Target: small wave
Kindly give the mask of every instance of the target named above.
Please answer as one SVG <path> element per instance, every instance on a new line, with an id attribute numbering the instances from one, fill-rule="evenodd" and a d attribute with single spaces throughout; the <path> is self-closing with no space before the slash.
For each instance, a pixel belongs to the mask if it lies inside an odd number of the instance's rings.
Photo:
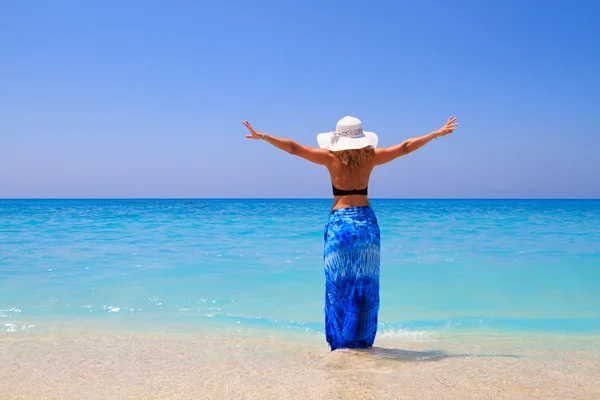
<path id="1" fill-rule="evenodd" d="M 10 323 L 6 323 L 3 325 L 6 331 L 7 332 L 11 333 L 19 331 L 27 331 L 31 330 L 37 326 L 35 325 L 22 325 Z"/>
<path id="2" fill-rule="evenodd" d="M 381 330 L 378 334 L 378 338 L 401 339 L 416 340 L 429 338 L 436 333 L 430 331 L 420 330 L 414 331 L 402 329 L 387 329 Z"/>

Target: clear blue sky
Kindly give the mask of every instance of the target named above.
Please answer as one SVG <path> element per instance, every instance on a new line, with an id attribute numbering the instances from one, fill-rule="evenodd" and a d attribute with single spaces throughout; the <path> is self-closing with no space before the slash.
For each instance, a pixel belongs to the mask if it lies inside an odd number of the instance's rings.
<path id="1" fill-rule="evenodd" d="M 380 146 L 389 146 L 440 127 L 450 115 L 459 117 L 458 131 L 375 171 L 370 186 L 371 197 L 600 198 L 600 2 L 596 1 L 248 1 L 0 1 L 0 197 L 330 197 L 330 183 L 325 170 L 260 142 L 247 140 L 241 121 L 247 119 L 259 130 L 316 147 L 316 133 L 333 130 L 338 119 L 348 114 L 360 118 L 366 129 L 380 134 Z"/>

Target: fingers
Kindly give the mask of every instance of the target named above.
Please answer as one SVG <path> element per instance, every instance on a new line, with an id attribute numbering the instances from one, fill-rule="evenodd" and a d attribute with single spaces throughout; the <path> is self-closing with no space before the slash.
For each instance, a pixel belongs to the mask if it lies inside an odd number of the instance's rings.
<path id="1" fill-rule="evenodd" d="M 450 117 L 447 122 L 445 126 L 439 130 L 440 134 L 440 135 L 444 136 L 452 133 L 456 128 L 459 124 L 455 122 L 458 119 L 455 117 Z"/>
<path id="2" fill-rule="evenodd" d="M 253 129 L 249 123 L 248 121 L 243 121 L 243 125 L 251 131 L 253 130 Z"/>
<path id="3" fill-rule="evenodd" d="M 245 136 L 248 138 L 256 138 L 259 136 L 258 134 L 250 124 L 248 121 L 242 121 L 243 125 L 253 134 L 250 136 Z"/>
<path id="4" fill-rule="evenodd" d="M 445 134 L 449 134 L 453 132 L 459 124 L 454 122 L 458 119 L 456 117 L 452 117 L 452 115 L 448 120 L 446 124 L 443 129 L 444 133 Z"/>
<path id="5" fill-rule="evenodd" d="M 438 132 L 438 136 L 443 136 L 451 134 L 456 128 L 459 124 L 455 122 L 457 119 L 457 117 L 453 117 L 451 116 L 443 127 L 436 132 Z"/>

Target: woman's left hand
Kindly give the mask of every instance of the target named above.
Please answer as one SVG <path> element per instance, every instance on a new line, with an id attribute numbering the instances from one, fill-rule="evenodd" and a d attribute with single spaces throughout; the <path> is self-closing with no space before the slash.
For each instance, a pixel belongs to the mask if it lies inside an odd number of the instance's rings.
<path id="1" fill-rule="evenodd" d="M 264 139 L 265 134 L 261 133 L 257 131 L 252 127 L 248 121 L 244 121 L 243 123 L 246 128 L 252 133 L 249 135 L 244 136 L 249 139 Z"/>
<path id="2" fill-rule="evenodd" d="M 450 117 L 447 122 L 445 126 L 441 128 L 436 131 L 436 136 L 443 136 L 451 134 L 456 128 L 458 125 L 458 123 L 456 123 L 457 118 L 455 117 Z"/>

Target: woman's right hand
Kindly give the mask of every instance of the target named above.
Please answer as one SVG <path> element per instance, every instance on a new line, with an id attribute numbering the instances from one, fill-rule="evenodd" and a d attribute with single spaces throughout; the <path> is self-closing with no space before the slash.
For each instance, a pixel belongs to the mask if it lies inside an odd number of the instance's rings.
<path id="1" fill-rule="evenodd" d="M 248 121 L 243 121 L 244 126 L 250 131 L 250 135 L 246 135 L 245 137 L 251 139 L 265 139 L 266 134 L 257 131 L 252 127 Z"/>
<path id="2" fill-rule="evenodd" d="M 458 123 L 453 123 L 455 122 L 457 118 L 455 117 L 450 117 L 444 127 L 441 128 L 436 131 L 435 130 L 436 136 L 444 136 L 450 134 L 455 130 L 458 125 Z"/>

